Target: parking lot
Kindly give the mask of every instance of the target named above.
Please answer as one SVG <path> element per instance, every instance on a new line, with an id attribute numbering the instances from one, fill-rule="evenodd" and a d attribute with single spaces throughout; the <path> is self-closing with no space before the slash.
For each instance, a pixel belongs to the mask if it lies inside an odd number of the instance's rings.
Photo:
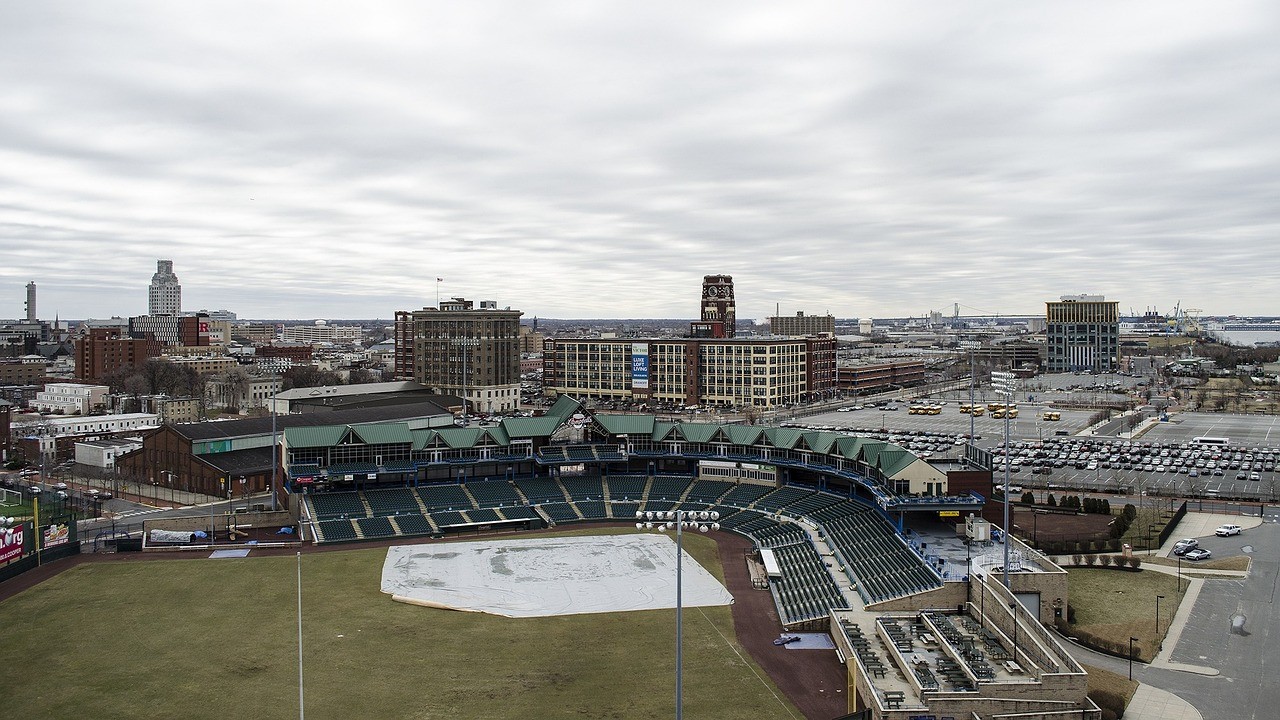
<path id="1" fill-rule="evenodd" d="M 1202 413 L 1177 413 L 1167 422 L 1155 423 L 1134 439 L 1090 435 L 1086 423 L 1094 410 L 1061 410 L 1061 421 L 1044 421 L 1046 406 L 1022 403 L 1019 417 L 1010 421 L 1010 439 L 1015 462 L 1011 464 L 1011 484 L 1043 490 L 1074 490 L 1130 496 L 1146 495 L 1280 501 L 1280 475 L 1274 470 L 1280 455 L 1280 417 Z M 909 414 L 910 401 L 846 411 L 834 411 L 804 418 L 795 424 L 887 438 L 923 433 L 954 438 L 969 435 L 970 416 L 959 412 L 959 402 L 947 400 L 938 415 Z M 993 419 L 988 414 L 972 419 L 977 445 L 997 452 L 997 481 L 1002 480 L 999 458 L 1003 442 L 1004 420 Z M 1215 451 L 1190 446 L 1194 438 L 1204 436 L 1229 438 L 1230 444 Z M 1031 472 L 1037 459 L 1039 472 Z"/>

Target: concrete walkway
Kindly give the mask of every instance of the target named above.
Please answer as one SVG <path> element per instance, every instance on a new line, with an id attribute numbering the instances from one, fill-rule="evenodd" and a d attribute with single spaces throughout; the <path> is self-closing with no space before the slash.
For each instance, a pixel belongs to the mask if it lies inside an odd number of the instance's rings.
<path id="1" fill-rule="evenodd" d="M 1125 720 L 1202 720 L 1202 715 L 1194 706 L 1176 695 L 1150 685 L 1140 683 L 1138 688 L 1124 713 Z"/>

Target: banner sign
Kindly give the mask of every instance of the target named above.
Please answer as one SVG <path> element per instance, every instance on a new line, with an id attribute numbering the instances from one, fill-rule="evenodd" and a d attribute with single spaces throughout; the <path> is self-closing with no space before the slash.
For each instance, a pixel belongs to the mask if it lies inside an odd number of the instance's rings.
<path id="1" fill-rule="evenodd" d="M 19 524 L 12 527 L 0 528 L 0 562 L 5 562 L 22 556 L 24 548 L 25 532 L 26 524 Z"/>
<path id="2" fill-rule="evenodd" d="M 649 352 L 647 343 L 634 343 L 632 347 L 631 362 L 631 390 L 649 390 Z"/>
<path id="3" fill-rule="evenodd" d="M 43 542 L 42 547 L 49 547 L 62 544 L 69 542 L 69 528 L 67 524 L 52 524 L 45 529 L 43 533 Z"/>

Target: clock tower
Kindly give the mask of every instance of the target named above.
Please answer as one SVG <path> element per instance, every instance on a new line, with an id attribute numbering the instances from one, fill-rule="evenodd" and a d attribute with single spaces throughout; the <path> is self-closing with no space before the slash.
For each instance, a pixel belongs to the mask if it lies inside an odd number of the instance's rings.
<path id="1" fill-rule="evenodd" d="M 732 277 L 727 275 L 706 275 L 703 279 L 700 321 L 692 324 L 692 334 L 696 337 L 731 338 L 735 336 L 736 324 L 734 290 Z"/>

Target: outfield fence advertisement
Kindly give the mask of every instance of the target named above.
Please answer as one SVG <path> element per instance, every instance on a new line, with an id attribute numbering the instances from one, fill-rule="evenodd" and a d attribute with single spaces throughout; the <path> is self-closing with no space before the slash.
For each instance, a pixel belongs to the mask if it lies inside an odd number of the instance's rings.
<path id="1" fill-rule="evenodd" d="M 27 527 L 27 523 L 20 523 L 10 527 L 0 528 L 0 563 L 7 562 L 23 555 Z"/>

